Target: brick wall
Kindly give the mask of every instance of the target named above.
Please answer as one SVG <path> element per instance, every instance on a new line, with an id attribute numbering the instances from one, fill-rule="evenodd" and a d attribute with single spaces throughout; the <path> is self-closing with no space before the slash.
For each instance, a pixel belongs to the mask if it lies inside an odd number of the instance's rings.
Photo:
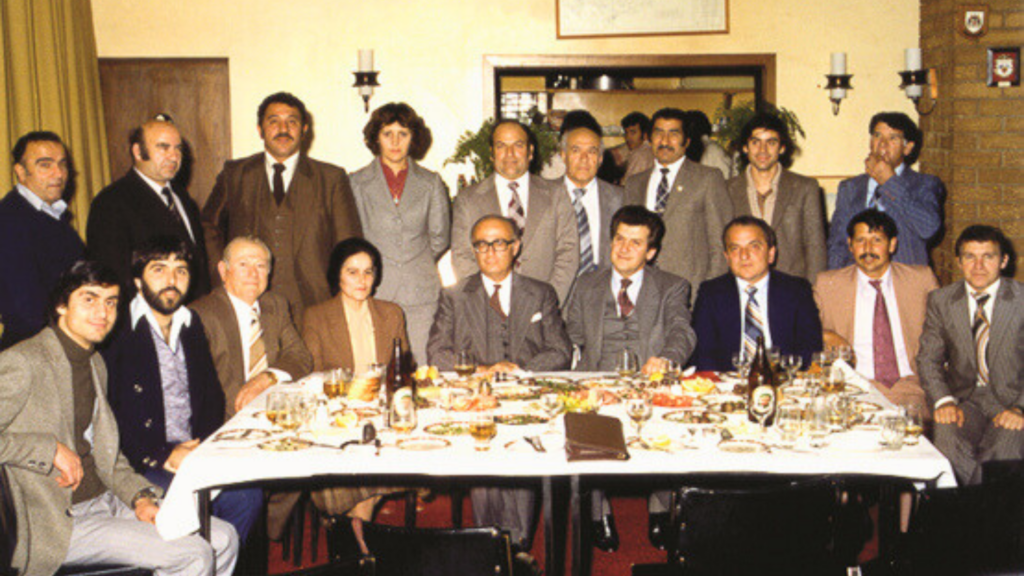
<path id="1" fill-rule="evenodd" d="M 932 254 L 940 281 L 944 284 L 960 277 L 953 253 L 954 240 L 964 228 L 977 222 L 998 226 L 1012 239 L 1018 253 L 1016 278 L 1024 279 L 1024 124 L 1024 87 L 990 88 L 986 86 L 986 48 L 1024 45 L 1024 3 L 1019 0 L 984 0 L 988 8 L 988 33 L 977 39 L 967 38 L 958 31 L 958 20 L 962 18 L 960 4 L 950 0 L 921 0 L 921 43 L 926 67 L 935 68 L 938 76 L 939 99 L 933 113 L 920 117 L 925 141 L 919 165 L 920 171 L 940 177 L 947 187 L 944 236 Z"/>

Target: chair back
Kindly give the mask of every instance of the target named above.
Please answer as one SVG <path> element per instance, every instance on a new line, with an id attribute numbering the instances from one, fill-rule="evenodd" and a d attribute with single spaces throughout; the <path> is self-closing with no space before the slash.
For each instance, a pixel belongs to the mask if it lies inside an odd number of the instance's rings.
<path id="1" fill-rule="evenodd" d="M 835 484 L 827 478 L 813 478 L 800 480 L 760 478 L 747 479 L 743 488 L 733 479 L 725 487 L 705 486 L 680 488 L 676 501 L 677 535 L 674 557 L 686 574 L 777 574 L 824 573 L 837 562 L 833 559 L 834 525 L 837 512 L 837 497 Z"/>
<path id="2" fill-rule="evenodd" d="M 511 576 L 511 553 L 508 533 L 494 528 L 479 528 L 439 529 L 394 527 L 366 523 L 363 528 L 365 541 L 374 559 L 376 576 L 444 576 L 457 574 L 461 576 Z"/>

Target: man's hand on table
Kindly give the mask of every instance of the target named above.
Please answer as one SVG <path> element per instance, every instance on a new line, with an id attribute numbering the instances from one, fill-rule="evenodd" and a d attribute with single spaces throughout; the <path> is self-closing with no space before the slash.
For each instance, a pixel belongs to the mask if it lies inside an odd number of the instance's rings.
<path id="1" fill-rule="evenodd" d="M 996 427 L 1003 428 L 1010 430 L 1017 431 L 1024 429 L 1024 415 L 1017 409 L 1009 409 L 1003 411 L 994 418 L 993 422 Z"/>
<path id="2" fill-rule="evenodd" d="M 268 371 L 259 374 L 244 384 L 239 391 L 235 400 L 235 411 L 238 412 L 265 390 L 277 382 L 277 377 Z"/>
<path id="3" fill-rule="evenodd" d="M 667 359 L 659 357 L 651 357 L 646 362 L 642 368 L 642 372 L 646 377 L 656 372 L 665 372 L 668 368 L 669 361 Z"/>
<path id="4" fill-rule="evenodd" d="M 200 443 L 199 439 L 194 439 L 178 444 L 172 451 L 163 465 L 164 469 L 172 473 L 176 473 L 182 462 Z"/>
<path id="5" fill-rule="evenodd" d="M 962 427 L 964 423 L 964 415 L 962 410 L 954 404 L 947 404 L 935 410 L 934 415 L 935 422 L 939 424 L 955 424 L 959 427 Z"/>

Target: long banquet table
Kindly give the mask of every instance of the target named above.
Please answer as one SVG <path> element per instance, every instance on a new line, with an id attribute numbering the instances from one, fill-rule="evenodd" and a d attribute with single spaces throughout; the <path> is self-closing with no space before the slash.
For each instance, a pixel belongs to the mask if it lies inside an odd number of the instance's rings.
<path id="1" fill-rule="evenodd" d="M 353 446 L 344 451 L 318 446 L 294 452 L 276 452 L 259 449 L 256 444 L 264 440 L 205 441 L 182 464 L 155 520 L 160 534 L 168 540 L 199 530 L 211 490 L 227 486 L 264 481 L 326 476 L 381 479 L 398 475 L 453 479 L 471 486 L 478 477 L 525 477 L 542 479 L 546 528 L 547 574 L 561 573 L 561 566 L 551 564 L 564 551 L 556 550 L 551 529 L 551 479 L 570 479 L 574 504 L 578 506 L 580 477 L 674 477 L 697 473 L 774 473 L 794 475 L 830 475 L 875 476 L 904 479 L 940 487 L 956 485 L 949 462 L 924 438 L 916 445 L 893 451 L 879 447 L 878 432 L 867 430 L 832 434 L 827 447 L 814 450 L 800 445 L 790 451 L 772 447 L 770 452 L 735 453 L 719 450 L 714 441 L 696 441 L 699 448 L 669 451 L 631 449 L 629 461 L 566 461 L 561 435 L 551 434 L 544 424 L 520 426 L 500 425 L 490 451 L 476 452 L 469 437 L 448 437 L 452 446 L 434 451 L 406 451 L 387 443 L 378 456 L 371 446 Z M 260 415 L 266 401 L 266 392 L 223 426 L 221 430 L 271 429 L 269 422 Z M 342 429 L 332 426 L 303 436 L 332 446 L 359 437 L 360 426 Z M 653 435 L 665 434 L 674 439 L 683 437 L 684 425 L 669 423 L 660 417 L 673 409 L 656 407 L 649 426 Z M 424 427 L 445 417 L 440 409 L 419 410 L 419 428 L 411 434 L 420 436 Z M 620 417 L 628 437 L 633 433 L 622 403 L 602 407 L 600 413 Z M 504 401 L 495 413 L 521 413 L 537 406 L 529 403 Z M 891 409 L 882 395 L 868 385 L 868 392 L 857 398 Z M 522 438 L 539 434 L 548 452 L 536 453 Z M 573 378 L 598 378 L 604 375 L 576 373 L 560 373 Z M 579 552 L 578 530 L 574 530 L 574 552 Z M 313 378 L 305 386 L 319 391 L 318 382 Z M 745 412 L 730 418 L 745 419 Z M 574 556 L 574 572 L 580 570 Z"/>

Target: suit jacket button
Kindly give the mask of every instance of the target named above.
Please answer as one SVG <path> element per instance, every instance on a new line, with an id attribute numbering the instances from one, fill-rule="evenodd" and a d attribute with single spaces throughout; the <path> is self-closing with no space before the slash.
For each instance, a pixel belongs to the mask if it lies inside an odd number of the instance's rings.
<path id="1" fill-rule="evenodd" d="M 143 388 L 140 384 L 136 384 L 132 387 L 137 394 L 141 394 L 143 392 Z"/>
<path id="2" fill-rule="evenodd" d="M 152 424 L 152 419 L 147 419 L 144 423 L 144 427 L 148 429 L 149 428 L 151 428 Z"/>

